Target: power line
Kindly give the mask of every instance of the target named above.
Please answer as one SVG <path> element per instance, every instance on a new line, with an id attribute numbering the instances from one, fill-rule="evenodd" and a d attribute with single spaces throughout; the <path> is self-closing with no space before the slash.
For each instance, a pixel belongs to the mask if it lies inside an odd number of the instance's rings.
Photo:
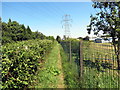
<path id="1" fill-rule="evenodd" d="M 57 12 L 58 15 L 62 15 L 66 13 L 65 12 L 63 9 L 59 8 L 60 7 L 56 5 L 54 1 L 52 4 L 52 6 L 56 7 L 57 8 L 53 8 L 55 12 Z"/>
<path id="2" fill-rule="evenodd" d="M 69 38 L 70 36 L 71 38 L 70 31 L 70 27 L 73 26 L 69 23 L 73 21 L 72 20 L 70 16 L 71 15 L 66 14 L 61 18 L 63 18 L 62 23 L 63 23 L 62 27 L 63 27 L 65 31 L 64 30 L 65 34 L 65 37 Z"/>
<path id="3" fill-rule="evenodd" d="M 38 16 L 42 14 L 43 16 L 46 16 L 46 17 L 54 17 L 54 18 L 60 17 L 63 14 L 64 11 L 61 10 L 60 8 L 58 8 L 57 6 L 55 6 L 55 4 L 52 3 L 52 5 L 47 3 L 47 4 L 44 5 L 43 3 L 42 7 L 44 7 L 44 8 L 40 8 L 37 5 L 34 7 L 35 8 L 35 10 L 33 9 L 33 7 L 29 4 L 24 3 L 25 5 L 24 7 L 26 6 L 27 8 L 31 9 L 33 11 L 38 13 L 34 13 L 35 14 L 38 15 Z M 47 21 L 49 19 L 45 18 L 44 20 L 46 20 Z M 46 5 L 47 5 L 47 7 L 49 6 L 49 8 L 46 8 Z M 56 8 L 53 8 L 56 7 Z M 54 6 L 54 7 L 53 6 Z M 46 19 L 47 19 L 47 20 Z"/>
<path id="4" fill-rule="evenodd" d="M 55 3 L 53 4 L 52 2 L 52 5 L 48 3 L 44 5 L 44 4 L 41 6 L 45 8 L 39 8 L 38 4 L 37 6 L 36 4 L 35 6 L 34 5 L 29 3 L 29 4 L 24 2 L 21 4 L 23 4 L 25 8 L 29 9 L 28 12 L 30 10 L 36 12 L 31 14 L 32 15 L 27 15 L 29 14 L 25 11 L 18 8 L 12 7 L 10 8 L 13 8 L 13 10 L 18 11 L 20 11 L 22 14 L 27 16 L 28 17 L 32 17 L 33 18 L 34 16 L 34 19 L 39 20 L 39 19 L 43 20 L 41 17 L 41 16 L 45 16 L 47 18 L 44 18 L 44 22 L 49 23 L 47 24 L 52 24 L 50 23 L 49 22 L 47 17 L 52 17 L 51 16 L 53 17 L 54 15 L 54 18 L 60 17 L 60 16 L 64 14 L 62 13 L 65 13 L 63 9 L 62 11 L 61 7 L 60 9 L 58 5 L 57 7 Z M 5 4 L 4 5 L 4 6 L 9 7 L 10 7 L 9 5 Z M 16 17 L 20 17 L 22 19 L 23 16 L 19 15 L 19 16 Z M 70 27 L 68 23 L 68 26 L 67 24 L 65 25 L 69 27 L 68 28 Z M 46 5 L 48 7 L 49 5 L 49 8 L 46 8 Z M 33 5 L 34 7 L 34 8 L 33 9 Z M 36 16 L 37 14 L 37 18 Z M 55 7 L 57 8 L 54 8 Z M 70 35 L 69 36 L 70 38 Z"/>

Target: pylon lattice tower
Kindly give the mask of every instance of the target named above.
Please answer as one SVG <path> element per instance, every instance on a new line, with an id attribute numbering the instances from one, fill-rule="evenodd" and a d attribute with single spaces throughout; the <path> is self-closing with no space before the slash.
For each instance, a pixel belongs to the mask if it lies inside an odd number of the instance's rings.
<path id="1" fill-rule="evenodd" d="M 64 35 L 65 36 L 67 37 L 65 38 L 70 38 L 71 36 L 70 32 L 70 28 L 72 25 L 71 24 L 72 20 L 70 16 L 71 15 L 66 14 L 61 18 L 63 18 L 62 23 L 63 23 L 62 28 L 64 28 L 65 31 L 63 32 L 65 32 Z"/>
<path id="2" fill-rule="evenodd" d="M 67 14 L 62 17 L 63 18 L 62 23 L 63 23 L 62 27 L 63 27 L 65 31 L 65 36 L 64 34 L 65 38 L 63 39 L 66 39 L 71 38 L 70 31 L 70 27 L 73 25 L 69 24 L 72 22 L 71 16 L 70 18 L 70 15 Z M 72 59 L 70 58 L 72 58 L 71 54 L 72 56 L 71 51 L 71 40 L 68 42 L 67 41 L 66 44 L 68 43 L 69 46 L 69 58 L 70 64 Z"/>

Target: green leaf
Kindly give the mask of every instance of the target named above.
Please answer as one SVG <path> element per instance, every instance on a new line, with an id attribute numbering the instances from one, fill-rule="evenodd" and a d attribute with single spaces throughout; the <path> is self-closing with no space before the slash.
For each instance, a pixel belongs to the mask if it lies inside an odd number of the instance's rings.
<path id="1" fill-rule="evenodd" d="M 26 81 L 21 82 L 26 85 L 28 85 L 28 82 Z"/>

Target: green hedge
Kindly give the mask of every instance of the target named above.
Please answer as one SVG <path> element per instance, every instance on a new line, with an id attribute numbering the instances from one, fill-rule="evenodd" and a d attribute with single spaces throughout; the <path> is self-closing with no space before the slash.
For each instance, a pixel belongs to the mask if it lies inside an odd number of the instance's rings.
<path id="1" fill-rule="evenodd" d="M 43 62 L 45 54 L 50 50 L 51 50 L 52 46 L 52 43 L 54 43 L 50 40 L 30 40 L 28 41 L 24 41 L 11 44 L 7 44 L 2 47 L 2 87 L 3 89 L 10 88 L 24 88 L 28 86 L 32 81 L 32 78 L 35 74 L 37 70 L 39 65 Z"/>

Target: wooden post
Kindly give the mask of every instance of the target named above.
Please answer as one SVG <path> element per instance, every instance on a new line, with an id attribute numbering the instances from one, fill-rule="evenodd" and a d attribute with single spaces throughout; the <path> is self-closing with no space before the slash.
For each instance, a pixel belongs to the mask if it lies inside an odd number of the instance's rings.
<path id="1" fill-rule="evenodd" d="M 82 46 L 83 42 L 81 39 L 80 44 L 80 77 L 82 77 L 83 71 L 83 49 L 82 51 L 83 45 Z"/>
<path id="2" fill-rule="evenodd" d="M 117 57 L 118 69 L 118 73 L 120 73 L 119 71 L 120 69 L 120 38 L 118 38 L 118 47 L 117 45 L 118 50 Z"/>
<path id="3" fill-rule="evenodd" d="M 70 64 L 72 62 L 71 59 L 71 39 L 70 41 L 70 45 L 69 43 L 70 47 L 69 49 L 70 51 L 69 55 L 70 59 Z"/>
<path id="4" fill-rule="evenodd" d="M 117 58 L 118 70 L 118 87 L 120 87 L 120 76 L 119 78 L 120 70 L 120 36 L 118 39 L 118 53 Z"/>

